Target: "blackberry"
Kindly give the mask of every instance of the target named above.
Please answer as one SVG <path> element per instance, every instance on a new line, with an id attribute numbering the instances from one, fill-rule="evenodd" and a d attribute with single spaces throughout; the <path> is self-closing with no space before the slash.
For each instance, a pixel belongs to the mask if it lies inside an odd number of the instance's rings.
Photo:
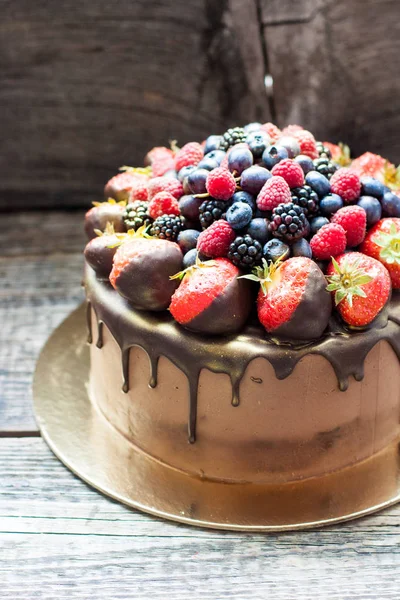
<path id="1" fill-rule="evenodd" d="M 292 201 L 293 203 L 303 208 L 306 214 L 311 216 L 316 214 L 318 210 L 319 204 L 319 198 L 317 193 L 308 185 L 304 185 L 304 186 L 291 189 Z"/>
<path id="2" fill-rule="evenodd" d="M 269 225 L 269 229 L 272 235 L 287 242 L 293 242 L 303 237 L 307 236 L 310 230 L 310 225 L 306 217 L 304 209 L 293 202 L 279 204 L 272 212 L 271 220 Z"/>
<path id="3" fill-rule="evenodd" d="M 259 241 L 255 240 L 252 236 L 245 234 L 245 235 L 236 237 L 234 241 L 230 245 L 228 253 L 228 257 L 234 265 L 250 269 L 255 265 L 261 261 L 262 255 L 262 246 Z"/>
<path id="4" fill-rule="evenodd" d="M 314 167 L 315 170 L 326 177 L 328 180 L 335 173 L 338 168 L 338 166 L 334 163 L 327 157 L 321 157 L 313 161 Z"/>
<path id="5" fill-rule="evenodd" d="M 156 218 L 151 227 L 150 231 L 150 235 L 154 236 L 161 239 L 165 239 L 171 241 L 176 241 L 180 232 L 184 229 L 184 221 L 183 217 L 170 214 L 168 215 L 163 215 Z"/>
<path id="6" fill-rule="evenodd" d="M 242 127 L 235 127 L 235 128 L 231 128 L 226 131 L 223 135 L 220 144 L 219 149 L 227 151 L 231 147 L 241 142 L 246 142 L 247 134 Z"/>
<path id="7" fill-rule="evenodd" d="M 220 219 L 225 217 L 226 209 L 226 203 L 222 201 L 212 198 L 207 200 L 206 200 L 200 205 L 199 210 L 199 219 L 203 230 L 207 228 L 214 222 Z"/>
<path id="8" fill-rule="evenodd" d="M 125 211 L 123 215 L 123 220 L 128 230 L 131 229 L 136 230 L 140 227 L 144 225 L 149 225 L 153 221 L 148 212 L 148 203 L 140 200 L 136 200 L 131 203 L 127 205 Z"/>
<path id="9" fill-rule="evenodd" d="M 320 157 L 325 157 L 329 159 L 331 158 L 331 152 L 328 147 L 327 147 L 321 142 L 316 142 L 316 146 Z"/>

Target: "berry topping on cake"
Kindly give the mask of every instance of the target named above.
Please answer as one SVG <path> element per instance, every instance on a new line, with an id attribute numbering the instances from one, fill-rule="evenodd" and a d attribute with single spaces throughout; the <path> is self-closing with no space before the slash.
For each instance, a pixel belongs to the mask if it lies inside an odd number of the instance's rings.
<path id="1" fill-rule="evenodd" d="M 252 275 L 242 276 L 260 282 L 260 288 L 257 300 L 257 309 L 260 322 L 271 335 L 287 338 L 293 340 L 314 339 L 320 337 L 326 328 L 331 314 L 332 304 L 330 296 L 326 289 L 326 278 L 315 262 L 305 257 L 294 257 L 282 262 L 269 263 L 263 258 L 263 266 L 255 268 Z"/>
<path id="2" fill-rule="evenodd" d="M 400 218 L 387 218 L 381 220 L 373 227 L 369 231 L 360 249 L 361 252 L 376 259 L 384 265 L 389 272 L 392 282 L 393 289 L 400 289 Z"/>
<path id="3" fill-rule="evenodd" d="M 269 226 L 269 230 L 272 235 L 287 242 L 293 242 L 308 235 L 310 231 L 310 225 L 306 217 L 304 209 L 290 201 L 289 203 L 281 204 L 273 209 L 271 219 Z"/>
<path id="4" fill-rule="evenodd" d="M 209 172 L 206 182 L 207 192 L 214 198 L 225 201 L 231 198 L 235 191 L 236 187 L 236 180 L 231 172 L 221 167 L 219 167 Z"/>
<path id="5" fill-rule="evenodd" d="M 331 221 L 332 223 L 336 223 L 342 226 L 346 233 L 347 241 L 347 248 L 353 248 L 361 244 L 365 237 L 366 233 L 367 216 L 365 210 L 361 207 L 356 205 L 354 206 L 347 206 L 340 209 L 332 216 Z"/>
<path id="6" fill-rule="evenodd" d="M 159 311 L 168 308 L 172 295 L 179 283 L 175 280 L 169 278 L 182 268 L 182 252 L 177 244 L 166 240 L 148 238 L 144 237 L 137 237 L 122 243 L 115 253 L 110 279 L 112 286 L 136 308 L 143 310 Z"/>
<path id="7" fill-rule="evenodd" d="M 171 215 L 180 215 L 180 211 L 179 204 L 177 200 L 170 192 L 164 191 L 165 192 L 160 192 L 153 197 L 148 206 L 148 213 L 153 220 L 162 215 L 168 214 Z"/>
<path id="8" fill-rule="evenodd" d="M 359 176 L 355 172 L 348 168 L 342 167 L 333 174 L 330 181 L 332 192 L 339 195 L 346 202 L 351 202 L 355 200 L 359 197 L 361 189 L 361 184 Z"/>
<path id="9" fill-rule="evenodd" d="M 248 282 L 238 278 L 239 269 L 226 259 L 218 258 L 204 263 L 197 260 L 195 264 L 184 271 L 175 275 L 174 281 L 182 280 L 178 288 L 172 296 L 170 307 L 170 311 L 174 319 L 180 324 L 193 331 L 210 334 L 232 333 L 236 332 L 242 328 L 249 314 L 251 306 L 251 297 L 250 286 Z"/>
<path id="10" fill-rule="evenodd" d="M 287 203 L 291 201 L 291 194 L 289 185 L 281 176 L 273 176 L 269 179 L 268 179 L 260 191 L 256 200 L 258 208 L 263 211 L 269 211 L 281 204 Z"/>
<path id="11" fill-rule="evenodd" d="M 352 252 L 333 258 L 327 270 L 328 290 L 332 293 L 337 310 L 345 322 L 351 326 L 360 327 L 370 324 L 386 304 L 390 297 L 391 285 L 390 277 L 386 268 L 375 259 L 357 252 Z"/>
<path id="12" fill-rule="evenodd" d="M 148 186 L 149 200 L 150 200 L 157 194 L 162 191 L 166 191 L 170 193 L 178 200 L 183 194 L 183 188 L 182 184 L 178 179 L 171 177 L 165 176 L 152 178 L 149 182 Z"/>
<path id="13" fill-rule="evenodd" d="M 285 159 L 276 164 L 272 169 L 272 175 L 282 177 L 288 184 L 290 188 L 294 188 L 301 187 L 305 181 L 304 177 L 304 173 L 301 167 L 298 163 L 293 160 L 289 159 Z"/>
<path id="14" fill-rule="evenodd" d="M 125 224 L 127 230 L 133 229 L 135 231 L 141 227 L 149 225 L 153 221 L 149 214 L 149 203 L 137 200 L 136 200 L 126 206 L 125 210 L 123 214 L 123 220 Z"/>
<path id="15" fill-rule="evenodd" d="M 235 238 L 235 232 L 226 220 L 218 220 L 213 223 L 199 235 L 197 246 L 198 250 L 202 255 L 211 258 L 227 256 L 230 245 Z"/>
<path id="16" fill-rule="evenodd" d="M 112 224 L 115 232 L 125 232 L 125 227 L 123 217 L 125 210 L 126 202 L 122 201 L 118 202 L 111 198 L 108 201 L 100 203 L 94 202 L 94 206 L 85 214 L 84 227 L 88 239 L 92 239 L 96 237 L 96 230 L 103 232 L 105 229 L 108 223 Z"/>
<path id="17" fill-rule="evenodd" d="M 190 142 L 181 147 L 177 152 L 175 156 L 175 170 L 180 171 L 183 167 L 191 165 L 197 165 L 203 157 L 203 148 L 199 143 L 195 142 Z"/>
<path id="18" fill-rule="evenodd" d="M 318 231 L 311 239 L 310 243 L 313 255 L 314 258 L 318 260 L 327 260 L 338 255 L 343 253 L 346 247 L 347 243 L 346 231 L 344 229 L 341 225 L 334 223 L 329 223 L 322 226 Z"/>
<path id="19" fill-rule="evenodd" d="M 180 232 L 184 229 L 184 221 L 183 217 L 173 214 L 163 214 L 155 219 L 151 226 L 150 231 L 150 235 L 162 239 L 172 241 L 176 241 Z"/>

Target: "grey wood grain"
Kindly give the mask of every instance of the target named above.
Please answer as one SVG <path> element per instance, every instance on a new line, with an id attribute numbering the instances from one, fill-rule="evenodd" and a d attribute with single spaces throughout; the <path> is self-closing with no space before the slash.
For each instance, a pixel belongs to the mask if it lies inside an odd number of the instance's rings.
<path id="1" fill-rule="evenodd" d="M 274 79 L 274 103 L 279 124 L 298 123 L 312 130 L 319 139 L 347 142 L 356 156 L 367 150 L 379 153 L 396 162 L 400 162 L 400 118 L 396 100 L 400 93 L 400 79 L 398 75 L 398 57 L 400 53 L 400 38 L 398 34 L 399 3 L 395 0 L 351 0 L 299 0 L 295 2 L 288 0 L 260 0 L 262 5 L 262 20 L 270 70 Z"/>
<path id="2" fill-rule="evenodd" d="M 269 597 L 279 600 L 309 600 L 314 597 L 323 600 L 397 600 L 400 571 L 400 507 L 391 508 L 375 516 L 339 526 L 317 531 L 268 535 L 257 535 L 201 530 L 162 521 L 121 506 L 105 498 L 78 480 L 57 461 L 40 439 L 1 439 L 0 444 L 0 476 L 2 484 L 0 498 L 0 580 L 3 597 L 11 600 L 89 599 L 110 600 L 134 598 L 138 600 L 163 599 L 179 600 L 183 598 L 204 599 L 264 600 Z"/>
<path id="3" fill-rule="evenodd" d="M 223 132 L 229 125 L 269 117 L 269 109 L 264 90 L 261 40 L 255 0 L 179 0 L 135 1 L 125 0 L 69 1 L 60 3 L 44 0 L 38 2 L 5 0 L 1 3 L 0 38 L 0 166 L 0 207 L 83 205 L 102 193 L 103 184 L 123 164 L 140 164 L 149 148 L 176 139 L 181 143 L 193 139 L 202 139 L 210 132 Z"/>

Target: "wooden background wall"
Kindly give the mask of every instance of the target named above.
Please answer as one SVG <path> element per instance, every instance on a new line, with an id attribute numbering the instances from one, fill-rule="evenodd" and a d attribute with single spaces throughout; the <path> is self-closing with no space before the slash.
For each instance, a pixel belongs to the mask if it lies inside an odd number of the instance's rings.
<path id="1" fill-rule="evenodd" d="M 147 149 L 175 137 L 181 144 L 190 139 L 202 139 L 210 132 L 222 132 L 229 126 L 255 120 L 273 120 L 280 125 L 295 121 L 314 131 L 319 138 L 348 141 L 355 153 L 370 149 L 400 162 L 400 3 L 396 0 L 62 0 L 0 0 L 0 208 L 82 206 L 101 195 L 103 184 L 121 164 L 140 164 Z M 274 78 L 273 96 L 268 98 L 263 81 L 267 72 Z"/>

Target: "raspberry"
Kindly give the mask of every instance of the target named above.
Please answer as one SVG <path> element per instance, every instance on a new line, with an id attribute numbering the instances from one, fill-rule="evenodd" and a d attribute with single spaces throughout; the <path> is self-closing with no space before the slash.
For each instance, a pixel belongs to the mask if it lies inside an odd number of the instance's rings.
<path id="1" fill-rule="evenodd" d="M 314 259 L 319 260 L 327 260 L 343 253 L 346 247 L 347 240 L 345 231 L 341 225 L 334 223 L 330 223 L 323 226 L 311 240 L 310 243 Z"/>
<path id="2" fill-rule="evenodd" d="M 304 173 L 300 165 L 296 162 L 288 158 L 281 161 L 274 166 L 271 171 L 273 175 L 282 177 L 286 181 L 290 188 L 300 187 L 304 185 L 305 181 L 304 177 Z"/>
<path id="3" fill-rule="evenodd" d="M 263 211 L 267 210 L 271 210 L 282 203 L 286 203 L 291 201 L 291 194 L 289 186 L 283 178 L 279 176 L 273 176 L 266 181 L 259 193 L 256 200 L 258 208 Z"/>
<path id="4" fill-rule="evenodd" d="M 353 206 L 347 206 L 340 209 L 332 216 L 331 221 L 332 223 L 336 223 L 342 226 L 346 233 L 347 241 L 347 246 L 351 248 L 358 246 L 364 240 L 366 233 L 367 216 L 365 210 L 360 206 L 355 205 Z"/>
<path id="5" fill-rule="evenodd" d="M 198 240 L 197 247 L 198 251 L 207 257 L 214 258 L 227 256 L 230 245 L 234 240 L 236 235 L 234 231 L 228 223 L 224 220 L 219 220 L 210 225 L 207 229 L 200 233 Z"/>
<path id="6" fill-rule="evenodd" d="M 130 203 L 136 200 L 147 201 L 148 199 L 148 180 L 144 179 L 136 179 L 132 184 L 128 199 L 129 204 Z"/>
<path id="7" fill-rule="evenodd" d="M 319 154 L 314 136 L 313 137 L 312 133 L 306 130 L 299 130 L 291 134 L 297 141 L 299 145 L 301 154 L 308 156 L 313 159 L 318 158 Z"/>
<path id="8" fill-rule="evenodd" d="M 296 124 L 292 124 L 287 126 L 282 130 L 282 136 L 287 136 L 294 137 L 297 133 L 302 131 L 304 130 L 302 126 Z"/>
<path id="9" fill-rule="evenodd" d="M 174 153 L 171 149 L 164 147 L 155 147 L 150 151 L 149 151 L 145 159 L 145 162 L 148 161 L 152 167 L 152 171 L 153 177 L 158 177 L 163 175 L 169 170 L 173 170 L 175 161 L 174 157 Z"/>
<path id="10" fill-rule="evenodd" d="M 155 177 L 150 180 L 148 184 L 148 189 L 149 201 L 157 194 L 162 191 L 167 191 L 173 195 L 178 200 L 183 194 L 183 188 L 182 183 L 178 180 L 174 178 L 170 177 Z"/>
<path id="11" fill-rule="evenodd" d="M 270 138 L 272 144 L 273 144 L 281 137 L 282 133 L 280 129 L 277 126 L 270 122 L 266 122 L 261 126 L 261 130 L 267 133 Z"/>
<path id="12" fill-rule="evenodd" d="M 226 169 L 219 167 L 212 170 L 207 177 L 206 186 L 207 192 L 214 198 L 227 201 L 234 193 L 236 188 L 236 182 L 234 176 Z"/>
<path id="13" fill-rule="evenodd" d="M 342 167 L 333 174 L 330 181 L 331 185 L 331 191 L 341 196 L 344 201 L 348 203 L 353 201 L 359 197 L 361 189 L 361 184 L 359 176 L 348 168 Z"/>
<path id="14" fill-rule="evenodd" d="M 199 161 L 203 158 L 204 153 L 201 144 L 194 142 L 189 142 L 182 147 L 177 153 L 175 157 L 175 169 L 178 173 L 183 167 L 191 165 L 197 165 Z"/>
<path id="15" fill-rule="evenodd" d="M 153 197 L 148 206 L 148 212 L 151 218 L 155 219 L 160 216 L 164 214 L 170 214 L 179 215 L 180 213 L 179 205 L 177 199 L 173 195 L 168 192 L 160 192 Z"/>
<path id="16" fill-rule="evenodd" d="M 112 197 L 118 201 L 127 200 L 132 189 L 135 188 L 142 189 L 145 185 L 147 188 L 148 177 L 142 174 L 132 173 L 128 171 L 124 171 L 124 172 L 117 174 L 108 181 L 105 187 L 104 192 L 106 198 Z M 140 199 L 147 199 L 147 195 L 146 197 L 137 198 Z"/>

